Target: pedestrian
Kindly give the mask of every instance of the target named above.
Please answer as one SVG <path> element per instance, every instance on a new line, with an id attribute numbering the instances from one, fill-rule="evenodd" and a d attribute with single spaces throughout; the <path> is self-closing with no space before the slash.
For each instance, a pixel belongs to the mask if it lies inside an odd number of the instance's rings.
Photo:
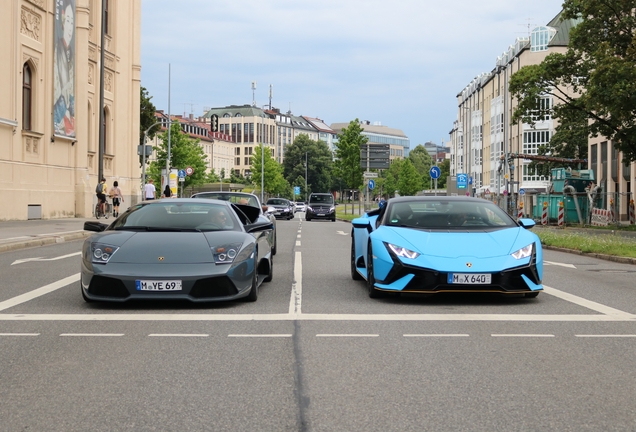
<path id="1" fill-rule="evenodd" d="M 154 183 L 153 178 L 149 179 L 147 184 L 144 187 L 144 199 L 147 200 L 154 200 L 156 197 L 156 189 L 153 183 Z"/>
<path id="2" fill-rule="evenodd" d="M 170 186 L 168 185 L 166 185 L 162 195 L 161 194 L 161 198 L 169 198 L 172 196 L 172 192 Z"/>
<path id="3" fill-rule="evenodd" d="M 109 191 L 109 195 L 112 199 L 113 205 L 113 217 L 118 217 L 119 213 L 119 206 L 124 200 L 123 196 L 119 187 L 118 186 L 118 181 L 114 181 L 113 186 Z"/>
<path id="4" fill-rule="evenodd" d="M 105 215 L 106 209 L 105 210 L 106 196 L 105 197 L 106 189 L 106 184 L 105 186 L 106 179 L 102 178 L 98 184 L 96 188 L 96 195 L 98 200 L 99 212 L 103 215 Z"/>

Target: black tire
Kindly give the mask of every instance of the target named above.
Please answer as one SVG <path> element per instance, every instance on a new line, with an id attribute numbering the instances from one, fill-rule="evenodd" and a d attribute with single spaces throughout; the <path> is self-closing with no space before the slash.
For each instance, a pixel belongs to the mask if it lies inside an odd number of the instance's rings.
<path id="1" fill-rule="evenodd" d="M 336 219 L 334 218 L 330 221 L 335 222 L 336 222 Z"/>
<path id="2" fill-rule="evenodd" d="M 273 255 L 271 256 L 276 255 L 277 249 L 277 237 L 275 232 L 274 234 L 274 243 L 271 249 L 271 253 Z"/>
<path id="3" fill-rule="evenodd" d="M 382 292 L 376 289 L 374 285 L 375 281 L 373 270 L 372 249 L 371 243 L 369 243 L 367 257 L 367 286 L 370 299 L 371 298 L 378 298 L 382 296 Z"/>
<path id="4" fill-rule="evenodd" d="M 353 280 L 361 280 L 363 279 L 361 275 L 357 272 L 355 261 L 355 248 L 354 239 L 352 235 L 351 252 L 350 256 L 351 262 L 351 276 Z"/>
<path id="5" fill-rule="evenodd" d="M 246 302 L 255 302 L 258 298 L 258 292 L 257 271 L 257 264 L 255 261 L 254 265 L 254 269 L 252 281 L 252 286 L 250 290 L 250 293 L 244 298 Z"/>
<path id="6" fill-rule="evenodd" d="M 271 282 L 273 278 L 274 265 L 273 256 L 273 254 L 270 258 L 270 260 L 269 271 L 267 277 L 262 281 L 265 282 Z"/>
<path id="7" fill-rule="evenodd" d="M 306 216 L 306 220 L 307 222 L 312 220 L 310 219 L 312 218 L 307 218 Z"/>
<path id="8" fill-rule="evenodd" d="M 537 291 L 533 292 L 525 293 L 525 297 L 528 298 L 535 298 L 540 294 L 538 293 L 540 292 Z"/>

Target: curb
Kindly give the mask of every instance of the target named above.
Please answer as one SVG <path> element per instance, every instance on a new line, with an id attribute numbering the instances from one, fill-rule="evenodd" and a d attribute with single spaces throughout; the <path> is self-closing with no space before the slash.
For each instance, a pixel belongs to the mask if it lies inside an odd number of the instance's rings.
<path id="1" fill-rule="evenodd" d="M 23 240 L 1 244 L 0 245 L 0 253 L 5 252 L 28 248 L 48 245 L 83 239 L 90 236 L 93 232 L 81 230 L 83 231 L 72 232 L 59 236 L 52 235 L 40 236 L 36 236 L 32 239 L 28 240 Z"/>
<path id="2" fill-rule="evenodd" d="M 628 264 L 636 265 L 636 258 L 616 256 L 604 254 L 594 253 L 588 253 L 577 250 L 557 247 L 542 245 L 544 250 L 545 249 L 553 250 L 568 253 L 584 256 L 588 256 L 609 261 L 621 263 Z"/>

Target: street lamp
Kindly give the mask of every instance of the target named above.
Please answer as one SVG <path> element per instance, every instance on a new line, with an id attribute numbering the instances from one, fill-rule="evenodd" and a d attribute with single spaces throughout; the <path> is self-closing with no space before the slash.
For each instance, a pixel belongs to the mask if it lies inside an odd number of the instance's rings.
<path id="1" fill-rule="evenodd" d="M 148 133 L 151 129 L 157 125 L 161 124 L 161 122 L 156 122 L 146 130 L 144 132 L 144 138 L 142 152 L 143 156 L 142 161 L 143 159 L 142 166 L 142 184 L 141 182 L 142 190 L 142 200 L 144 197 L 144 191 L 146 179 L 145 170 L 146 172 L 146 145 L 148 137 Z"/>
<path id="2" fill-rule="evenodd" d="M 308 188 L 308 182 L 307 178 L 308 174 L 308 162 L 307 155 L 308 157 L 308 152 L 305 152 L 305 202 L 308 203 L 308 194 L 307 196 Z"/>

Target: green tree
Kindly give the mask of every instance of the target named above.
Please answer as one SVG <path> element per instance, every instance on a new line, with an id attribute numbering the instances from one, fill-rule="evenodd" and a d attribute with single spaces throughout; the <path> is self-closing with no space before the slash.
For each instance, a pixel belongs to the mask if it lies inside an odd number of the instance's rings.
<path id="1" fill-rule="evenodd" d="M 445 159 L 437 166 L 439 166 L 441 173 L 437 185 L 439 189 L 443 189 L 446 188 L 447 184 L 447 180 L 450 175 L 450 159 Z"/>
<path id="2" fill-rule="evenodd" d="M 603 136 L 612 141 L 628 161 L 636 160 L 636 100 L 636 45 L 633 38 L 636 33 L 636 16 L 633 12 L 635 5 L 633 1 L 619 2 L 601 2 L 597 0 L 564 0 L 562 19 L 570 19 L 578 24 L 570 30 L 568 49 L 564 54 L 554 53 L 547 56 L 541 64 L 524 67 L 512 76 L 510 82 L 510 93 L 520 101 L 512 120 L 533 123 L 532 114 L 541 117 L 552 114 L 562 125 L 562 134 L 549 142 L 556 152 L 565 148 L 580 157 L 584 156 L 578 150 L 584 147 L 580 141 L 581 137 L 595 136 Z M 555 102 L 553 107 L 541 105 L 541 99 L 547 95 L 553 97 Z"/>
<path id="3" fill-rule="evenodd" d="M 358 118 L 349 123 L 348 127 L 344 128 L 338 136 L 338 141 L 336 144 L 334 167 L 336 177 L 342 178 L 348 187 L 352 189 L 359 189 L 363 182 L 363 171 L 360 165 L 360 155 L 361 147 L 368 142 L 368 137 L 362 135 L 362 130 L 360 123 Z"/>
<path id="4" fill-rule="evenodd" d="M 185 188 L 196 185 L 202 184 L 206 182 L 206 161 L 207 156 L 199 144 L 199 140 L 192 139 L 186 134 L 181 131 L 180 123 L 176 122 L 171 124 L 170 151 L 170 168 L 185 169 L 189 167 L 193 168 L 193 174 L 186 177 L 184 182 L 180 186 Z M 165 169 L 168 152 L 168 130 L 160 135 L 159 146 L 154 147 L 157 153 L 157 160 L 151 163 L 147 174 L 154 179 L 156 184 L 160 184 L 161 170 Z"/>
<path id="5" fill-rule="evenodd" d="M 430 169 L 433 165 L 433 159 L 430 155 L 426 149 L 422 144 L 419 144 L 409 152 L 409 159 L 415 168 L 415 170 L 423 176 L 427 173 L 429 173 Z"/>
<path id="6" fill-rule="evenodd" d="M 140 145 L 144 145 L 144 132 L 150 128 L 151 128 L 148 132 L 148 139 L 154 138 L 155 134 L 160 131 L 161 125 L 156 125 L 152 127 L 157 121 L 157 117 L 155 116 L 156 108 L 152 102 L 151 103 L 152 96 L 149 96 L 146 88 L 142 87 L 140 89 L 140 134 L 139 132 Z M 139 155 L 139 161 L 141 167 L 143 160 L 143 155 Z M 148 157 L 145 163 L 149 163 Z"/>
<path id="7" fill-rule="evenodd" d="M 406 158 L 400 168 L 399 178 L 397 183 L 398 191 L 401 196 L 413 196 L 422 190 L 422 179 L 416 170 L 409 158 Z"/>
<path id="8" fill-rule="evenodd" d="M 394 196 L 398 189 L 398 183 L 400 175 L 401 167 L 404 162 L 404 159 L 395 159 L 391 164 L 388 170 L 383 171 L 384 181 L 382 187 L 384 191 L 384 195 L 390 198 Z"/>
<path id="9" fill-rule="evenodd" d="M 263 155 L 263 145 L 259 144 L 252 155 L 251 160 L 252 183 L 260 189 L 261 187 L 261 173 L 264 179 L 264 192 L 270 195 L 279 195 L 290 196 L 290 191 L 289 186 L 282 174 L 282 167 L 272 156 L 268 146 Z M 260 162 L 263 158 L 264 165 Z M 265 169 L 261 172 L 262 165 Z"/>
<path id="10" fill-rule="evenodd" d="M 312 192 L 327 192 L 331 190 L 332 186 L 332 155 L 327 144 L 322 141 L 316 141 L 312 140 L 305 134 L 300 134 L 294 141 L 294 143 L 286 148 L 283 164 L 283 174 L 292 186 L 300 186 L 301 190 L 301 196 L 305 197 Z M 307 190 L 305 190 L 305 174 L 307 174 Z M 302 184 L 297 184 L 298 178 L 302 178 Z M 305 161 L 307 161 L 307 167 L 305 167 Z"/>

